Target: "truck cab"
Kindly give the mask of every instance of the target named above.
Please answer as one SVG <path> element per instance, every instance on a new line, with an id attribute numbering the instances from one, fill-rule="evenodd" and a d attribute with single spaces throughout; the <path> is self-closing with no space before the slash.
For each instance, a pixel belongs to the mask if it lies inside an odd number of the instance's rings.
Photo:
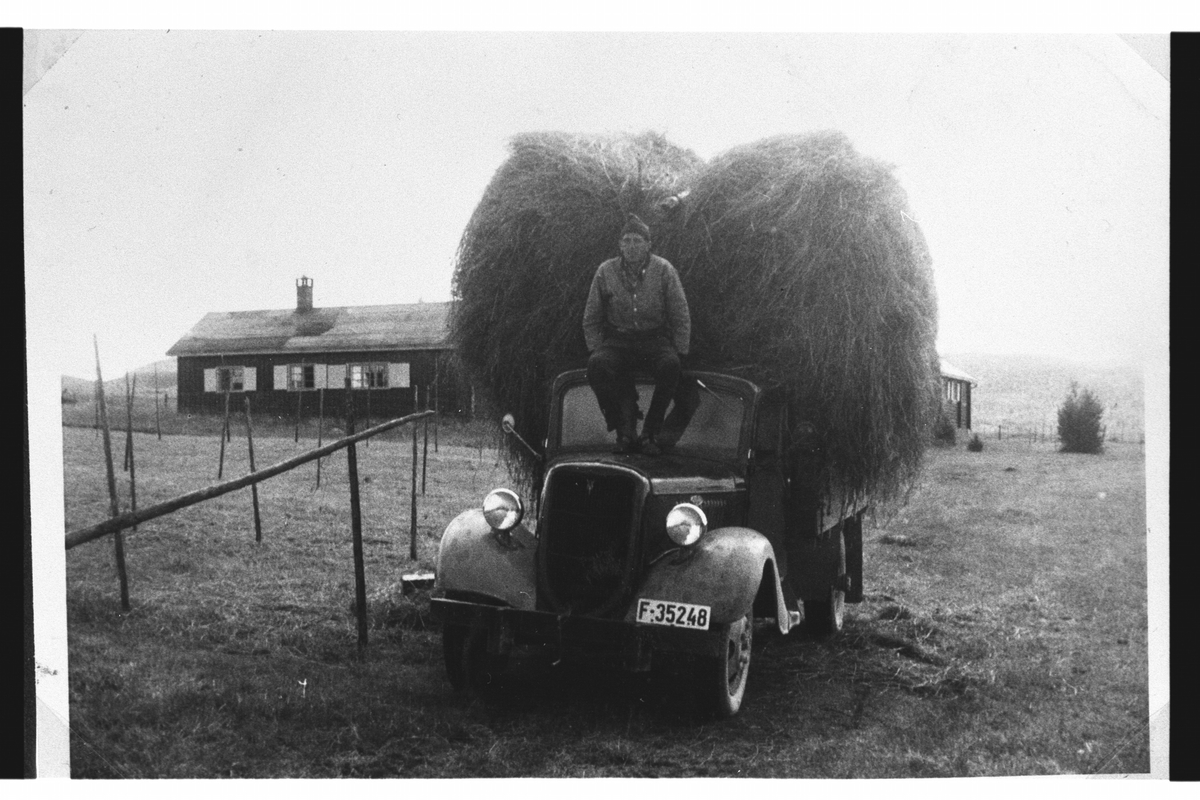
<path id="1" fill-rule="evenodd" d="M 557 662 L 579 659 L 632 671 L 656 670 L 669 674 L 694 694 L 704 712 L 729 717 L 739 711 L 745 691 L 755 626 L 772 626 L 784 635 L 801 626 L 826 636 L 841 630 L 843 603 L 861 600 L 861 508 L 823 496 L 809 477 L 815 453 L 790 431 L 786 399 L 781 388 L 718 372 L 685 372 L 660 438 L 666 444 L 662 455 L 619 454 L 583 370 L 573 370 L 555 379 L 536 489 L 534 525 L 526 522 L 526 501 L 507 488 L 492 490 L 479 508 L 466 510 L 447 526 L 439 548 L 432 608 L 442 621 L 447 675 L 454 686 L 486 690 L 507 667 L 514 648 L 525 648 Z M 636 381 L 640 407 L 646 407 L 654 385 L 647 379 Z"/>

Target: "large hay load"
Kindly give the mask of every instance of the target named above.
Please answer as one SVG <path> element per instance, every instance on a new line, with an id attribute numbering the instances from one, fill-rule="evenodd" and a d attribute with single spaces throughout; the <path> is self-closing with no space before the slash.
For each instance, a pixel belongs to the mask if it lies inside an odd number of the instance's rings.
<path id="1" fill-rule="evenodd" d="M 697 357 L 759 379 L 773 379 L 788 387 L 793 424 L 808 422 L 814 435 L 804 445 L 819 450 L 819 482 L 836 495 L 887 498 L 902 492 L 919 467 L 940 382 L 935 344 L 937 312 L 929 253 L 891 166 L 857 154 L 844 134 L 830 132 L 800 136 L 783 136 L 732 149 L 709 163 L 689 195 L 678 263 L 689 301 Z"/>
<path id="2" fill-rule="evenodd" d="M 545 438 L 548 385 L 558 371 L 586 364 L 580 321 L 590 282 L 599 262 L 617 254 L 616 241 L 626 213 L 636 213 L 651 225 L 655 252 L 676 264 L 693 314 L 693 342 L 689 366 L 722 369 L 786 386 L 801 445 L 816 452 L 817 476 L 823 489 L 848 497 L 887 499 L 900 493 L 918 469 L 937 392 L 936 310 L 928 250 L 889 166 L 857 154 L 843 134 L 777 137 L 729 151 L 707 165 L 657 136 L 586 138 L 551 133 L 516 137 L 511 156 L 492 180 L 463 237 L 456 272 L 452 338 L 469 375 L 488 391 L 498 408 L 518 412 L 518 431 L 530 442 Z M 537 468 L 522 447 L 512 446 L 509 460 L 518 478 L 532 478 Z"/>
<path id="3" fill-rule="evenodd" d="M 450 334 L 467 375 L 490 394 L 489 401 L 502 410 L 516 412 L 518 432 L 528 441 L 539 442 L 545 437 L 549 383 L 558 372 L 586 364 L 587 351 L 582 332 L 582 316 L 591 280 L 600 262 L 617 254 L 616 244 L 627 213 L 637 213 L 659 232 L 678 221 L 678 205 L 666 201 L 690 186 L 703 162 L 692 153 L 673 146 L 657 135 L 585 137 L 556 133 L 518 135 L 511 143 L 511 155 L 493 178 L 471 218 L 460 245 L 454 280 L 455 301 Z M 526 450 L 511 447 L 508 461 L 517 479 L 528 481 L 537 469 Z"/>

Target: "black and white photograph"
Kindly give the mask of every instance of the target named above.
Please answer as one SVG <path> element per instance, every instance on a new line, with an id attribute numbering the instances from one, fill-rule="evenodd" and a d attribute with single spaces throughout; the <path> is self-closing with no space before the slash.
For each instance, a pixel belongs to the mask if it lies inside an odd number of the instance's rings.
<path id="1" fill-rule="evenodd" d="M 1167 518 L 1171 36 L 1188 17 L 992 32 L 961 23 L 824 27 L 669 17 L 620 3 L 585 24 L 483 15 L 470 23 L 201 24 L 59 24 L 24 29 L 22 102 L 25 281 L 37 698 L 36 776 L 87 779 L 1167 778 Z"/>

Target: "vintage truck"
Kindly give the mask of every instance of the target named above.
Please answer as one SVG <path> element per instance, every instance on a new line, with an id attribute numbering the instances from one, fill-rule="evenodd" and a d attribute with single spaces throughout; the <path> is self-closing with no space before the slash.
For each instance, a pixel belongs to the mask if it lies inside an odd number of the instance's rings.
<path id="1" fill-rule="evenodd" d="M 800 626 L 821 637 L 841 631 L 844 605 L 862 600 L 862 522 L 865 506 L 829 497 L 815 483 L 816 436 L 804 437 L 805 421 L 789 419 L 783 388 L 717 372 L 686 372 L 661 439 L 673 443 L 663 455 L 618 454 L 582 369 L 561 374 L 553 384 L 546 440 L 537 455 L 543 468 L 536 484 L 536 526 L 524 525 L 526 505 L 515 492 L 500 487 L 487 495 L 481 507 L 464 511 L 444 530 L 438 555 L 431 610 L 442 622 L 446 672 L 453 687 L 487 691 L 505 671 L 514 652 L 544 656 L 554 664 L 580 658 L 626 670 L 662 672 L 693 696 L 703 712 L 718 717 L 736 714 L 744 698 L 755 625 L 787 634 Z M 636 383 L 643 409 L 654 387 L 645 378 Z"/>

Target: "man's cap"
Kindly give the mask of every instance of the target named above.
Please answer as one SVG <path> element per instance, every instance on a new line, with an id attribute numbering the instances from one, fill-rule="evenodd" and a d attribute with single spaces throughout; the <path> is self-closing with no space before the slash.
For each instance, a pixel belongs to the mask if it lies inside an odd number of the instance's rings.
<path id="1" fill-rule="evenodd" d="M 627 220 L 621 232 L 622 236 L 629 233 L 635 233 L 650 241 L 650 227 L 645 223 L 636 215 L 632 213 L 628 215 Z"/>

